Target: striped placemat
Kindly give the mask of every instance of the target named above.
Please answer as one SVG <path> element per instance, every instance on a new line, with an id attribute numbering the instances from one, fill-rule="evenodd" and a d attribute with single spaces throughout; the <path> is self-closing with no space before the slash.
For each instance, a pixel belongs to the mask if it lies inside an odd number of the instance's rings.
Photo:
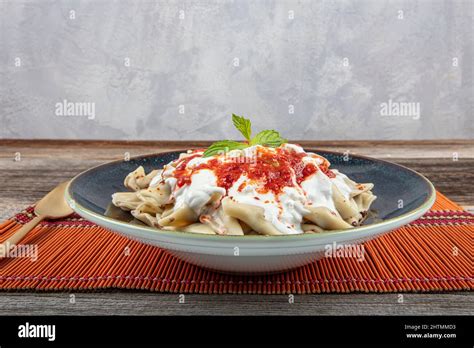
<path id="1" fill-rule="evenodd" d="M 0 261 L 0 290 L 59 291 L 113 289 L 132 289 L 162 292 L 191 293 L 248 293 L 271 294 L 306 293 L 393 292 L 473 290 L 473 269 L 472 265 L 474 226 L 474 216 L 438 192 L 436 201 L 431 211 L 418 220 L 382 237 L 364 244 L 364 259 L 362 263 L 355 258 L 327 258 L 288 272 L 279 274 L 252 276 L 229 275 L 208 271 L 180 260 L 162 249 L 129 240 L 73 215 L 61 221 L 44 221 L 26 236 L 22 243 L 24 247 Z M 30 207 L 0 225 L 0 242 L 4 241 L 23 224 L 31 220 L 33 208 Z"/>

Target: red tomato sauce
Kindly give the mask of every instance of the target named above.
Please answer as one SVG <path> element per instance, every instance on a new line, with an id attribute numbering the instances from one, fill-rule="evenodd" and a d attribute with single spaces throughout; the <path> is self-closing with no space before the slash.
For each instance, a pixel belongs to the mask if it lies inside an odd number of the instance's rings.
<path id="1" fill-rule="evenodd" d="M 274 151 L 258 148 L 254 158 L 248 158 L 247 161 L 235 160 L 229 156 L 224 159 L 218 158 L 212 158 L 208 162 L 200 164 L 191 168 L 186 167 L 192 159 L 203 156 L 199 153 L 193 154 L 176 162 L 176 169 L 173 175 L 177 180 L 177 186 L 180 187 L 191 184 L 191 176 L 198 171 L 204 169 L 212 170 L 217 178 L 217 185 L 228 190 L 242 175 L 246 175 L 251 181 L 258 181 L 261 188 L 258 193 L 264 193 L 271 191 L 276 194 L 280 193 L 286 187 L 293 187 L 300 184 L 307 178 L 318 171 L 318 166 L 311 163 L 304 163 L 302 158 L 308 155 L 305 153 L 298 153 L 286 149 L 278 148 Z M 334 178 L 335 174 L 328 168 L 329 162 L 325 160 L 319 169 L 330 178 Z M 237 190 L 241 191 L 245 188 L 245 184 L 241 184 Z"/>

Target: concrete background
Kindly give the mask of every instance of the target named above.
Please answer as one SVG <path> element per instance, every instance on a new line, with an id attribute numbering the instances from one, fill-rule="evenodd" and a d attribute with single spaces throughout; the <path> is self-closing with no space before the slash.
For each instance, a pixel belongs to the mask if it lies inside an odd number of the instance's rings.
<path id="1" fill-rule="evenodd" d="M 162 140 L 239 138 L 230 121 L 231 112 L 251 117 L 256 130 L 275 128 L 288 138 L 309 140 L 376 139 L 465 139 L 473 137 L 473 1 L 246 1 L 0 1 L 0 138 L 141 139 Z M 381 103 L 396 102 L 419 103 L 421 117 L 381 116 Z M 56 115 L 55 104 L 62 101 L 94 103 L 95 117 Z"/>

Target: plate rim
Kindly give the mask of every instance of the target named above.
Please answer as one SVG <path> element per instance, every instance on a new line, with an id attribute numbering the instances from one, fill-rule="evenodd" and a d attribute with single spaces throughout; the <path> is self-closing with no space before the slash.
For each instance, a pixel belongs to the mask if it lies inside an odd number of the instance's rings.
<path id="1" fill-rule="evenodd" d="M 339 230 L 332 230 L 327 232 L 283 235 L 212 235 L 181 231 L 172 231 L 155 228 L 150 226 L 145 226 L 135 225 L 108 217 L 97 213 L 83 206 L 74 200 L 70 192 L 71 186 L 75 180 L 89 172 L 97 169 L 101 167 L 124 162 L 124 159 L 111 161 L 94 166 L 74 176 L 68 183 L 64 196 L 69 206 L 77 213 L 82 216 L 82 213 L 91 217 L 108 225 L 118 225 L 131 230 L 138 230 L 168 237 L 187 239 L 196 239 L 212 241 L 259 241 L 266 242 L 275 241 L 284 242 L 282 241 L 310 240 L 328 237 L 335 235 L 343 236 L 342 235 L 373 230 L 375 232 L 381 228 L 400 224 L 400 226 L 407 224 L 423 214 L 431 208 L 435 201 L 436 197 L 436 190 L 433 184 L 423 175 L 414 170 L 403 165 L 384 160 L 362 155 L 354 154 L 350 155 L 354 157 L 398 167 L 411 172 L 422 179 L 427 185 L 429 189 L 429 195 L 425 201 L 417 208 L 399 216 L 364 226 L 359 226 L 351 229 Z M 179 150 L 166 151 L 135 156 L 130 158 L 129 161 L 134 160 L 141 159 L 152 156 L 176 153 L 186 153 L 187 150 Z M 325 150 L 313 148 L 304 148 L 305 151 L 320 152 L 344 156 L 343 152 Z"/>

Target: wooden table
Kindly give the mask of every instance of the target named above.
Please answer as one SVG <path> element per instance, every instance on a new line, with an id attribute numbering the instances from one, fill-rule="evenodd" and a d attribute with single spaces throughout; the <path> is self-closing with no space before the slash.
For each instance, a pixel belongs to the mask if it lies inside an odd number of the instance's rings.
<path id="1" fill-rule="evenodd" d="M 397 314 L 458 315 L 474 313 L 474 296 L 468 292 L 460 292 L 428 294 L 403 294 L 403 303 L 397 294 L 324 294 L 296 296 L 294 304 L 289 304 L 287 295 L 186 295 L 184 304 L 178 302 L 178 294 L 161 294 L 133 291 L 109 291 L 92 293 L 75 293 L 75 303 L 70 302 L 70 293 L 50 293 L 0 292 L 0 315 L 106 314 L 149 315 L 173 314 L 177 315 L 206 314 L 263 315 L 267 314 L 282 315 L 356 315 Z M 210 142 L 139 142 L 24 140 L 0 140 L 0 219 L 5 219 L 38 200 L 59 183 L 88 168 L 110 160 L 120 159 L 127 155 L 132 156 L 149 153 L 194 147 L 206 147 Z M 385 159 L 408 166 L 427 176 L 439 190 L 456 202 L 472 212 L 474 208 L 473 180 L 474 176 L 474 141 L 360 141 L 316 142 L 302 141 L 298 143 L 308 147 L 360 154 Z"/>

